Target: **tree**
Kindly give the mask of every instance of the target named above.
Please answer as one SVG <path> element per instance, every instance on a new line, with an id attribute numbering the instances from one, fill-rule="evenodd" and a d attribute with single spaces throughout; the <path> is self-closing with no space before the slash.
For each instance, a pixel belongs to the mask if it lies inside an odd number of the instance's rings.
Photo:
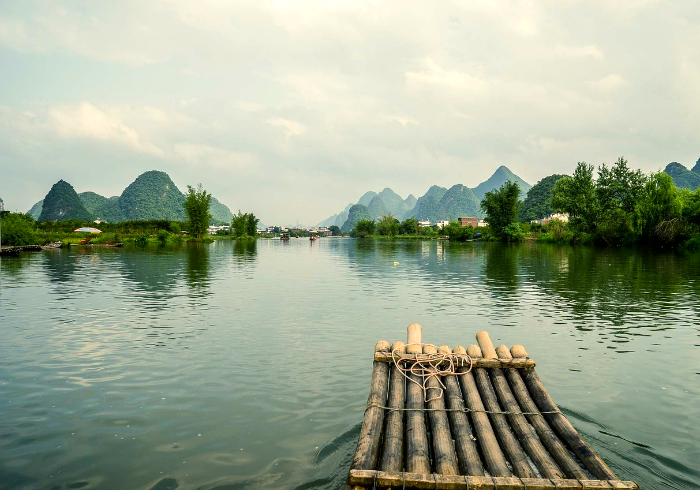
<path id="1" fill-rule="evenodd" d="M 569 222 L 573 228 L 580 231 L 589 232 L 594 230 L 597 222 L 598 204 L 596 193 L 596 187 L 593 177 L 593 165 L 589 165 L 584 162 L 579 162 L 572 176 L 565 176 L 556 182 L 553 189 L 551 202 L 553 210 L 559 212 L 569 214 Z"/>
<path id="2" fill-rule="evenodd" d="M 672 177 L 664 172 L 658 172 L 651 175 L 645 184 L 642 195 L 636 207 L 637 225 L 638 230 L 641 235 L 648 238 L 656 236 L 665 241 L 674 241 L 680 230 L 680 220 L 682 213 L 682 203 L 679 191 L 675 185 Z"/>
<path id="3" fill-rule="evenodd" d="M 1 245 L 18 246 L 39 244 L 39 239 L 35 230 L 35 223 L 33 218 L 30 214 L 14 213 L 0 211 L 1 241 Z"/>
<path id="4" fill-rule="evenodd" d="M 255 236 L 255 228 L 257 221 L 253 227 L 253 235 L 250 234 L 250 216 L 253 216 L 247 213 L 243 213 L 239 210 L 237 214 L 234 215 L 232 219 L 231 230 L 231 234 L 236 238 L 245 238 L 249 236 Z"/>
<path id="5" fill-rule="evenodd" d="M 419 226 L 418 221 L 414 218 L 408 218 L 402 222 L 399 226 L 399 233 L 403 235 L 415 235 L 419 234 Z"/>
<path id="6" fill-rule="evenodd" d="M 358 236 L 364 238 L 373 234 L 375 230 L 375 222 L 370 219 L 360 219 L 356 224 L 351 234 L 354 236 Z"/>
<path id="7" fill-rule="evenodd" d="M 196 189 L 191 186 L 187 186 L 188 191 L 184 205 L 185 211 L 189 220 L 190 234 L 193 234 L 197 239 L 201 239 L 207 230 L 211 219 L 209 209 L 212 199 L 211 195 L 205 191 L 200 183 Z"/>
<path id="8" fill-rule="evenodd" d="M 481 202 L 481 208 L 486 214 L 486 218 L 493 233 L 500 238 L 504 238 L 504 232 L 507 226 L 512 223 L 517 223 L 518 218 L 520 187 L 514 182 L 510 181 L 506 181 L 499 189 L 487 192 L 484 198 Z"/>
<path id="9" fill-rule="evenodd" d="M 253 237 L 257 237 L 257 226 L 259 219 L 255 217 L 254 213 L 246 213 L 247 227 L 247 235 Z"/>
<path id="10" fill-rule="evenodd" d="M 333 225 L 329 227 L 329 231 L 331 232 L 332 236 L 339 236 L 342 234 L 340 229 L 338 226 L 334 225 Z"/>
<path id="11" fill-rule="evenodd" d="M 398 234 L 399 228 L 399 221 L 392 215 L 385 215 L 381 217 L 376 226 L 376 230 L 379 235 L 388 236 L 394 236 Z"/>

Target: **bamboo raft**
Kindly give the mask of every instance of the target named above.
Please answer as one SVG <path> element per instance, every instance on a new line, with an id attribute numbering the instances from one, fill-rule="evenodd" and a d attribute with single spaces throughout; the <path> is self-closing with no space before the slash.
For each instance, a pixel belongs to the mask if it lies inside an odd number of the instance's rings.
<path id="1" fill-rule="evenodd" d="M 521 490 L 639 489 L 635 482 L 621 480 L 581 437 L 550 397 L 535 370 L 535 364 L 521 345 L 494 347 L 487 332 L 479 332 L 476 337 L 478 345 L 451 348 L 422 343 L 422 327 L 416 323 L 408 326 L 408 343 L 380 341 L 376 343 L 369 399 L 348 479 L 348 489 L 373 488 L 463 490 Z"/>

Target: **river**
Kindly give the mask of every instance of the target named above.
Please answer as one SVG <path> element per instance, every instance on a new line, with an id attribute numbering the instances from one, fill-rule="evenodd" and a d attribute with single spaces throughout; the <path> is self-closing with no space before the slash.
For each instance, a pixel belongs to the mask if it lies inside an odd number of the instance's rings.
<path id="1" fill-rule="evenodd" d="M 370 241 L 348 239 L 292 240 L 288 243 L 267 240 L 139 249 L 63 249 L 0 259 L 0 489 L 126 488 L 131 489 L 340 488 L 344 482 L 358 436 L 368 392 L 373 347 L 377 340 L 404 340 L 408 323 L 422 323 L 425 342 L 467 346 L 479 330 L 488 329 L 495 344 L 524 343 L 551 395 L 589 443 L 622 479 L 638 481 L 642 488 L 698 488 L 700 476 L 700 256 L 562 246 Z"/>

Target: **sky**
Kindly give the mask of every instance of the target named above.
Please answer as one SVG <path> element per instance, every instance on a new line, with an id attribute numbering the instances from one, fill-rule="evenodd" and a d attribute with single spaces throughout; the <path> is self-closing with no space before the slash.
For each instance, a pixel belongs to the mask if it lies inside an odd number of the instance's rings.
<path id="1" fill-rule="evenodd" d="M 0 0 L 0 195 L 7 209 L 26 211 L 61 178 L 71 183 L 78 192 L 91 190 L 107 196 L 117 195 L 144 170 L 166 171 L 181 190 L 198 182 L 233 210 L 252 211 L 265 223 L 317 223 L 355 201 L 365 192 L 389 187 L 405 197 L 411 192 L 419 198 L 432 184 L 477 186 L 503 164 L 531 184 L 552 173 L 570 173 L 579 160 L 598 165 L 624 155 L 633 167 L 656 172 L 673 160 L 691 167 L 700 156 L 700 7 L 698 0 L 532 1 L 484 0 L 423 1 L 301 0 L 168 0 L 68 1 Z"/>

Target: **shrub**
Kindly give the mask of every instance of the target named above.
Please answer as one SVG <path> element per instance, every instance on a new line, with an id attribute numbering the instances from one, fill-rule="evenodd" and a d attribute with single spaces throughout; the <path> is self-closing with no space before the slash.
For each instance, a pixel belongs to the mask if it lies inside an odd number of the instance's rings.
<path id="1" fill-rule="evenodd" d="M 525 236 L 519 224 L 520 223 L 509 223 L 503 230 L 503 237 L 509 242 L 520 242 L 524 240 Z"/>
<path id="2" fill-rule="evenodd" d="M 39 244 L 39 239 L 35 231 L 33 218 L 29 215 L 18 213 L 4 213 L 0 224 L 1 228 L 1 235 L 2 245 L 20 246 L 25 245 Z"/>

